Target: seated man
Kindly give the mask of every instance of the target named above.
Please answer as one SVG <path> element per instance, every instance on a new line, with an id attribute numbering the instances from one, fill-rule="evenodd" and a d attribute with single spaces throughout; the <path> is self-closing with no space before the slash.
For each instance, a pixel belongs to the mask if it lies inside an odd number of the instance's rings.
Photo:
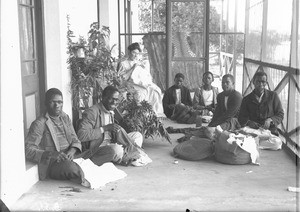
<path id="1" fill-rule="evenodd" d="M 216 127 L 219 125 L 222 129 L 223 130 L 234 130 L 240 127 L 240 126 L 237 120 L 237 116 L 239 111 L 242 100 L 242 95 L 237 91 L 234 88 L 235 81 L 233 76 L 229 74 L 227 74 L 222 77 L 222 86 L 223 92 L 217 95 L 217 106 L 213 115 L 213 117 L 211 121 L 208 126 L 211 127 Z"/>
<path id="2" fill-rule="evenodd" d="M 184 107 L 187 106 L 192 106 L 192 102 L 190 94 L 190 90 L 187 87 L 183 86 L 184 76 L 182 73 L 177 73 L 175 76 L 174 81 L 174 85 L 167 89 L 164 94 L 163 101 L 163 106 L 165 115 L 169 118 L 171 118 L 173 114 L 174 115 L 174 111 L 176 106 L 182 106 L 183 109 L 189 107 Z M 181 113 L 183 112 L 182 110 Z M 174 116 L 172 117 L 175 118 Z"/>
<path id="3" fill-rule="evenodd" d="M 81 142 L 79 141 L 75 132 L 71 121 L 67 114 L 62 111 L 63 103 L 63 97 L 61 91 L 53 87 L 46 92 L 45 101 L 47 112 L 43 115 L 37 118 L 31 125 L 25 140 L 25 153 L 28 160 L 38 163 L 39 173 L 40 180 L 42 180 L 48 177 L 59 180 L 70 180 L 88 187 L 89 183 L 85 180 L 83 172 L 79 165 L 72 161 L 76 153 L 81 153 Z"/>
<path id="4" fill-rule="evenodd" d="M 276 92 L 265 89 L 265 85 L 267 84 L 267 74 L 264 72 L 256 72 L 253 78 L 253 82 L 255 89 L 248 95 L 243 99 L 239 115 L 239 121 L 242 126 L 248 126 L 252 128 L 257 129 L 261 127 L 265 129 L 269 129 L 272 133 L 278 136 L 278 132 L 276 127 L 282 122 L 284 116 L 284 112 L 282 107 L 281 102 Z"/>
<path id="5" fill-rule="evenodd" d="M 193 108 L 197 110 L 200 110 L 202 115 L 208 115 L 212 114 L 215 110 L 217 103 L 218 88 L 211 85 L 214 80 L 214 75 L 210 72 L 208 71 L 203 74 L 202 80 L 203 84 L 200 88 L 196 90 L 193 101 Z"/>
<path id="6" fill-rule="evenodd" d="M 115 123 L 114 112 L 119 102 L 119 90 L 113 86 L 108 86 L 103 90 L 102 97 L 102 101 L 89 108 L 83 113 L 81 122 L 79 124 L 78 133 L 77 131 L 78 137 L 87 147 L 83 154 L 82 158 L 90 158 L 95 164 L 99 166 L 107 162 L 114 162 L 119 164 L 140 166 L 145 165 L 151 161 L 140 147 L 141 147 L 143 140 L 142 134 L 138 132 L 134 132 L 127 134 L 125 130 L 122 127 Z"/>

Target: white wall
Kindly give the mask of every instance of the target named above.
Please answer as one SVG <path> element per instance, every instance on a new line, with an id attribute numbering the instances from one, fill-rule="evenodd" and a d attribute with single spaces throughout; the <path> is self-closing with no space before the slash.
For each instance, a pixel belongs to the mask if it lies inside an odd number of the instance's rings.
<path id="1" fill-rule="evenodd" d="M 110 37 L 109 43 L 110 47 L 110 49 L 113 45 L 118 44 L 118 4 L 117 0 L 99 0 L 99 14 L 100 12 L 99 18 L 99 22 L 100 26 L 108 26 L 111 32 Z M 114 47 L 112 54 L 116 57 L 118 56 L 118 46 Z"/>
<path id="2" fill-rule="evenodd" d="M 53 0 L 44 0 L 44 15 L 45 51 L 46 79 L 46 90 L 50 88 L 55 87 L 61 90 L 63 94 L 64 98 L 64 104 L 63 109 L 72 119 L 71 94 L 69 88 L 70 77 L 70 73 L 68 70 L 66 62 L 67 58 L 66 51 L 66 28 L 64 31 L 61 26 L 66 22 L 65 14 L 61 13 L 61 8 L 60 4 L 65 1 Z"/>
<path id="3" fill-rule="evenodd" d="M 24 182 L 25 178 L 25 166 L 24 143 L 23 120 L 22 94 L 21 79 L 21 75 L 19 38 L 18 7 L 17 1 L 1 1 L 1 9 L 0 13 L 1 40 L 1 68 L 0 66 L 1 73 L 0 82 L 1 86 L 0 101 L 1 105 L 0 126 L 1 135 L 0 142 L 1 142 L 0 157 L 1 168 L 0 173 L 1 192 L 0 197 L 8 207 L 27 189 Z"/>
<path id="4" fill-rule="evenodd" d="M 24 141 L 23 118 L 22 88 L 21 75 L 18 12 L 18 1 L 12 0 L 10 1 L 1 1 L 0 14 L 0 53 L 0 72 L 0 107 L 1 105 L 0 116 L 0 197 L 9 208 L 22 194 L 26 192 L 35 181 L 37 176 L 29 177 L 28 172 L 25 166 Z M 88 32 L 89 26 L 92 22 L 97 21 L 97 0 L 88 0 L 95 6 L 83 7 L 87 4 L 87 0 L 65 0 L 61 1 L 57 0 L 44 0 L 43 9 L 44 17 L 45 71 L 45 90 L 55 87 L 61 90 L 64 96 L 64 111 L 72 117 L 71 93 L 69 88 L 70 84 L 70 73 L 67 62 L 67 40 L 66 36 L 67 30 L 66 14 L 71 14 L 81 22 L 73 25 L 75 28 L 74 32 L 80 34 L 83 32 Z M 74 10 L 70 5 L 76 5 L 73 3 L 77 3 Z M 36 173 L 31 170 L 30 173 Z"/>
<path id="5" fill-rule="evenodd" d="M 1 1 L 0 15 L 1 41 L 1 55 L 0 100 L 1 107 L 0 114 L 0 170 L 0 197 L 9 208 L 21 195 L 27 191 L 37 178 L 37 173 L 30 169 L 30 171 L 26 171 L 25 162 L 24 145 L 23 114 L 22 91 L 20 55 L 19 33 L 18 12 L 18 1 Z M 59 0 L 44 0 L 44 25 L 45 63 L 46 71 L 45 89 L 56 87 L 62 90 L 64 97 L 64 109 L 71 117 L 71 96 L 68 89 L 70 78 L 66 62 L 66 45 L 62 45 L 65 40 L 66 30 L 62 33 L 60 22 L 66 18 L 60 16 Z"/>
<path id="6" fill-rule="evenodd" d="M 52 23 L 48 23 L 49 37 L 52 31 L 49 27 L 56 28 L 55 30 L 59 33 L 60 37 L 56 37 L 57 40 L 55 45 L 60 47 L 60 53 L 59 57 L 60 61 L 60 65 L 61 89 L 63 93 L 64 97 L 64 111 L 71 117 L 72 113 L 71 92 L 70 87 L 71 73 L 68 69 L 67 58 L 68 60 L 67 47 L 67 14 L 70 18 L 71 29 L 74 33 L 75 37 L 73 41 L 77 41 L 80 35 L 87 38 L 90 26 L 93 22 L 97 22 L 97 0 L 65 0 L 61 1 L 57 1 L 59 5 L 59 17 L 56 17 L 60 20 L 55 20 L 56 23 L 54 24 L 51 16 L 49 16 L 49 21 Z M 52 11 L 56 11 L 56 8 L 46 8 L 50 15 Z M 53 82 L 53 79 L 48 79 L 48 83 Z M 47 0 L 47 2 L 52 4 L 52 0 Z M 54 74 L 51 75 L 55 78 Z M 47 65 L 50 66 L 50 64 Z"/>

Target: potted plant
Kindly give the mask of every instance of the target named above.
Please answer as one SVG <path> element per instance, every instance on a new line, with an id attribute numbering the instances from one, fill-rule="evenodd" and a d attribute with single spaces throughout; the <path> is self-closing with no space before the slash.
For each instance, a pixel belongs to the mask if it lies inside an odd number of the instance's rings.
<path id="1" fill-rule="evenodd" d="M 67 61 L 71 75 L 71 84 L 73 116 L 73 123 L 76 129 L 77 120 L 81 118 L 81 112 L 93 104 L 98 103 L 101 97 L 102 90 L 108 85 L 113 85 L 119 88 L 122 94 L 125 91 L 132 91 L 133 88 L 128 85 L 123 79 L 122 76 L 118 76 L 116 68 L 117 68 L 118 59 L 112 56 L 112 51 L 115 45 L 111 48 L 109 47 L 108 42 L 110 34 L 109 28 L 105 26 L 99 27 L 99 23 L 95 22 L 90 25 L 90 29 L 88 33 L 88 40 L 81 36 L 77 42 L 73 41 L 74 36 L 73 32 L 70 28 L 69 19 L 68 20 L 68 30 L 67 34 L 68 44 L 68 51 L 69 57 Z M 121 125 L 125 130 L 130 131 L 134 130 L 142 133 L 146 138 L 159 135 L 165 138 L 170 142 L 170 138 L 162 123 L 157 118 L 148 102 L 137 103 L 135 100 L 128 102 L 125 98 L 121 98 L 123 112 L 126 111 L 126 113 L 122 120 Z M 133 123 L 129 120 L 138 120 L 138 119 L 144 123 L 141 124 L 137 121 Z"/>

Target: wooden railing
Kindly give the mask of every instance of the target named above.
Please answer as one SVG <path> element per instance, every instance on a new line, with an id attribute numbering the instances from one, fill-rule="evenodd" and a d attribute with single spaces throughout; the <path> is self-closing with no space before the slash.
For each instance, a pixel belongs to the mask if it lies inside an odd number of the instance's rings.
<path id="1" fill-rule="evenodd" d="M 298 161 L 300 157 L 299 145 L 300 145 L 299 137 L 300 127 L 300 97 L 299 80 L 300 78 L 299 73 L 299 69 L 268 63 L 247 58 L 244 58 L 243 89 L 243 96 L 249 94 L 253 89 L 253 84 L 252 82 L 254 74 L 259 71 L 263 71 L 267 73 L 268 77 L 268 85 L 269 89 L 277 92 L 281 100 L 285 114 L 284 120 L 279 127 L 282 134 L 286 139 L 285 146 L 290 151 L 295 154 L 296 161 Z"/>

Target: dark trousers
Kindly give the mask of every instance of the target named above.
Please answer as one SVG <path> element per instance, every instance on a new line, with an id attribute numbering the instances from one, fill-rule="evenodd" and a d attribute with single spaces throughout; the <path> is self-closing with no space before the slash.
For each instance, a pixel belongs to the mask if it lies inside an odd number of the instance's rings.
<path id="1" fill-rule="evenodd" d="M 50 165 L 48 169 L 49 173 L 49 177 L 53 179 L 60 180 L 69 180 L 76 183 L 81 184 L 83 181 L 84 183 L 84 174 L 80 166 L 76 163 L 72 161 L 66 160 L 59 162 L 53 161 Z"/>

